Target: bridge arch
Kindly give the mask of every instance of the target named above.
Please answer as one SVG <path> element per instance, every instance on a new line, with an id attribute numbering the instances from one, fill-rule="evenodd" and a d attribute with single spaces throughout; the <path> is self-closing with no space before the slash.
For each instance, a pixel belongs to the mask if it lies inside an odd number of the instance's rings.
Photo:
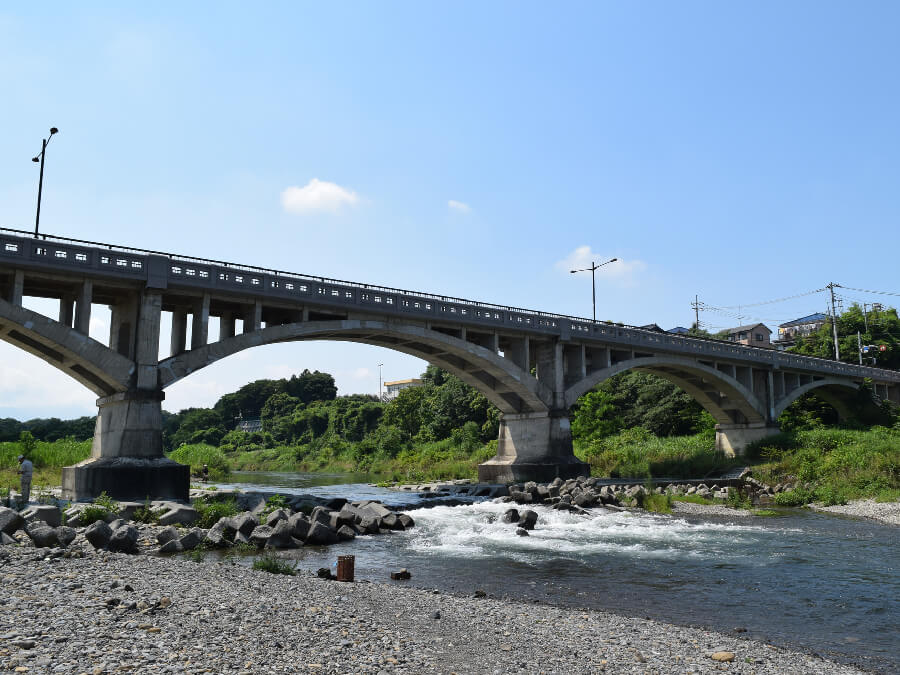
<path id="1" fill-rule="evenodd" d="M 567 408 L 571 408 L 581 396 L 612 376 L 630 370 L 637 370 L 654 374 L 673 383 L 691 396 L 721 424 L 750 423 L 765 423 L 767 419 L 766 406 L 756 395 L 736 379 L 714 368 L 690 359 L 673 356 L 650 356 L 626 360 L 595 372 L 573 384 L 565 391 L 565 403 Z M 736 412 L 744 419 L 736 419 Z"/>
<path id="2" fill-rule="evenodd" d="M 134 365 L 132 361 L 84 334 L 44 315 L 0 299 L 0 339 L 40 358 L 102 397 L 127 391 L 133 379 Z"/>
<path id="3" fill-rule="evenodd" d="M 549 388 L 512 362 L 485 348 L 452 336 L 416 325 L 372 320 L 335 320 L 331 321 L 314 321 L 273 326 L 228 338 L 171 357 L 160 362 L 160 387 L 165 388 L 204 367 L 243 350 L 268 344 L 307 340 L 351 341 L 387 348 L 421 358 L 455 375 L 481 392 L 505 414 L 548 412 L 553 396 Z"/>
<path id="4" fill-rule="evenodd" d="M 816 380 L 801 386 L 797 387 L 789 392 L 776 403 L 774 411 L 776 419 L 795 401 L 808 393 L 812 393 L 833 407 L 837 412 L 839 419 L 844 420 L 851 416 L 851 409 L 846 399 L 847 395 L 857 392 L 860 388 L 860 384 L 850 381 L 846 381 L 835 378 L 825 378 L 820 380 Z"/>

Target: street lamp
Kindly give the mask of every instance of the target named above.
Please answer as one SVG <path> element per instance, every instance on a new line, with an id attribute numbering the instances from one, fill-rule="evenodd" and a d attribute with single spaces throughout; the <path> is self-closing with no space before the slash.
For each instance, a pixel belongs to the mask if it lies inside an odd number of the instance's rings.
<path id="1" fill-rule="evenodd" d="M 379 401 L 383 401 L 382 388 L 382 369 L 383 363 L 379 363 L 381 364 L 378 364 L 379 370 Z"/>
<path id="2" fill-rule="evenodd" d="M 35 238 L 38 238 L 40 213 L 42 190 L 42 184 L 44 169 L 44 161 L 47 145 L 54 134 L 58 133 L 58 129 L 55 127 L 50 127 L 50 135 L 47 139 L 42 139 L 42 149 L 39 155 L 32 158 L 32 161 L 36 163 L 40 162 L 40 173 L 35 228 Z"/>
<path id="3" fill-rule="evenodd" d="M 599 265 L 592 261 L 591 267 L 577 270 L 571 270 L 570 273 L 591 271 L 592 275 L 592 294 L 593 316 L 593 321 L 596 322 L 596 294 L 595 275 L 595 271 L 599 268 L 610 263 L 617 261 L 616 257 L 600 264 Z"/>

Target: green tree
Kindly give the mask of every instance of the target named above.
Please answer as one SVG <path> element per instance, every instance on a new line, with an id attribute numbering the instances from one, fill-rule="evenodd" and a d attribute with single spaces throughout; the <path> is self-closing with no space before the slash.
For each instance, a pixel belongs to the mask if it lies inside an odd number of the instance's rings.
<path id="1" fill-rule="evenodd" d="M 338 392 L 332 375 L 318 371 L 310 372 L 307 368 L 298 376 L 293 376 L 286 381 L 284 391 L 288 394 L 299 399 L 303 404 L 308 404 L 314 401 L 323 401 L 334 400 Z"/>
<path id="2" fill-rule="evenodd" d="M 855 303 L 837 318 L 838 339 L 841 361 L 849 363 L 859 363 L 858 344 L 875 346 L 877 349 L 863 355 L 864 364 L 891 369 L 900 369 L 900 319 L 895 308 L 883 308 L 879 310 L 870 310 L 865 315 L 862 307 Z M 790 352 L 829 359 L 834 359 L 834 344 L 832 323 L 829 319 L 819 330 L 808 336 L 798 340 L 794 347 L 787 349 Z"/>
<path id="3" fill-rule="evenodd" d="M 623 422 L 614 401 L 613 395 L 606 391 L 594 390 L 587 393 L 580 398 L 572 415 L 571 427 L 573 438 L 583 441 L 590 441 L 612 435 L 621 430 Z"/>

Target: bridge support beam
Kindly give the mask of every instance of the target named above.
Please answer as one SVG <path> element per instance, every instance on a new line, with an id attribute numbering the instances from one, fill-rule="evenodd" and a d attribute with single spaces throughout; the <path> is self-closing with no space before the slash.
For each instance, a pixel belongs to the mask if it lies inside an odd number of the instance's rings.
<path id="1" fill-rule="evenodd" d="M 549 481 L 556 477 L 569 478 L 589 474 L 589 466 L 574 456 L 568 415 L 566 411 L 553 411 L 548 413 L 506 414 L 501 417 L 497 455 L 478 466 L 479 481 L 494 482 Z"/>
<path id="2" fill-rule="evenodd" d="M 716 424 L 716 431 L 715 444 L 716 450 L 730 457 L 741 456 L 745 454 L 746 449 L 749 444 L 780 432 L 780 428 L 776 424 L 764 422 L 737 424 Z"/>
<path id="3" fill-rule="evenodd" d="M 78 501 L 93 499 L 105 492 L 114 499 L 121 500 L 141 501 L 145 499 L 187 499 L 189 488 L 189 467 L 165 458 L 163 452 L 161 403 L 165 395 L 160 391 L 133 390 L 98 399 L 97 404 L 99 409 L 90 459 L 62 470 L 62 498 Z"/>

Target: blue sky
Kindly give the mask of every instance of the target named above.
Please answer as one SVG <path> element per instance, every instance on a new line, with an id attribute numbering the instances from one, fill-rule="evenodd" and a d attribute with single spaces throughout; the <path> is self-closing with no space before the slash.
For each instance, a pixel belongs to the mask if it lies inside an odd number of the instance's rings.
<path id="1" fill-rule="evenodd" d="M 33 228 L 38 166 L 30 161 L 51 124 L 61 129 L 48 149 L 41 226 L 46 232 L 590 317 L 590 275 L 570 275 L 568 268 L 618 256 L 597 275 L 598 317 L 632 324 L 691 325 L 694 294 L 710 305 L 742 308 L 700 316 L 713 328 L 764 318 L 769 326 L 826 308 L 823 293 L 771 305 L 748 305 L 820 288 L 831 280 L 857 288 L 900 292 L 896 269 L 900 213 L 900 91 L 897 84 L 899 5 L 887 2 L 416 3 L 190 3 L 177 6 L 42 3 L 0 8 L 0 227 Z M 168 390 L 167 409 L 212 404 L 218 396 L 258 377 L 280 377 L 307 368 L 332 372 L 342 393 L 377 391 L 379 362 L 386 380 L 414 376 L 425 367 L 421 361 L 375 348 L 337 342 L 263 347 L 220 362 Z M 67 416 L 93 413 L 93 395 L 43 363 L 0 344 L 0 417 Z M 92 334 L 108 330 L 99 310 Z M 880 298 L 847 292 L 846 300 Z"/>

